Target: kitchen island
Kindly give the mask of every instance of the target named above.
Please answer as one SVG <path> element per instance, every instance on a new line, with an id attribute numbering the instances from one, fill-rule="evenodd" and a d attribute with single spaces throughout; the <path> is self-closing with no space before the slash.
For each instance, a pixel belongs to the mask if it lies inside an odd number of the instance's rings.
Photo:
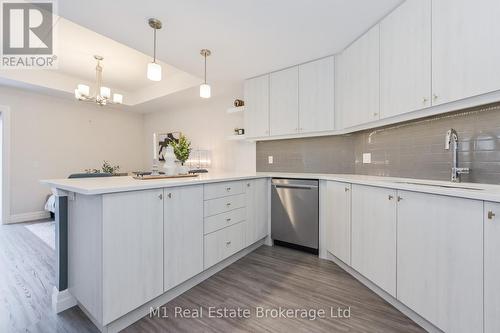
<path id="1" fill-rule="evenodd" d="M 59 256 L 67 257 L 67 291 L 59 289 L 63 295 L 62 300 L 65 304 L 59 310 L 78 304 L 99 329 L 104 332 L 117 332 L 149 313 L 150 309 L 160 306 L 262 245 L 269 234 L 269 178 L 263 175 L 226 174 L 205 174 L 194 178 L 180 178 L 156 180 L 137 180 L 130 177 L 119 177 L 53 180 L 44 181 L 60 198 L 65 197 L 67 201 L 67 254 L 62 253 L 65 248 L 58 248 Z M 60 275 L 66 271 L 63 266 Z M 66 230 L 59 226 L 59 231 Z"/>

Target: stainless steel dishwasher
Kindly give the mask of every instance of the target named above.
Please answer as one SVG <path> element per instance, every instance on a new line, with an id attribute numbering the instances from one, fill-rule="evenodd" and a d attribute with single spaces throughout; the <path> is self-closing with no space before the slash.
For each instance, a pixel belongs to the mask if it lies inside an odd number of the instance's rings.
<path id="1" fill-rule="evenodd" d="M 319 216 L 318 212 L 319 208 L 318 180 L 272 178 L 271 226 L 271 236 L 275 244 L 294 248 L 317 254 L 318 252 Z"/>

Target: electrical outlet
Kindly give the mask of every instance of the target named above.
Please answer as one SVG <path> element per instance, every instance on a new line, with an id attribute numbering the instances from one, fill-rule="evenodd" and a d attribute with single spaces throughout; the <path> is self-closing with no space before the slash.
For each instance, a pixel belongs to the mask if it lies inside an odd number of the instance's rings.
<path id="1" fill-rule="evenodd" d="M 370 164 L 371 162 L 371 153 L 363 153 L 363 164 Z"/>
<path id="2" fill-rule="evenodd" d="M 268 164 L 273 164 L 273 156 L 268 156 Z"/>

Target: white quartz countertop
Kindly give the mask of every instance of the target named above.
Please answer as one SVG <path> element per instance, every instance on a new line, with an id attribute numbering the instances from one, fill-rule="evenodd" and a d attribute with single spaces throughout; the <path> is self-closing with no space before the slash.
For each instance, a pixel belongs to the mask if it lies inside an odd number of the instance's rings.
<path id="1" fill-rule="evenodd" d="M 454 183 L 447 181 L 440 181 L 417 179 L 343 174 L 286 173 L 272 172 L 244 173 L 223 173 L 216 173 L 201 174 L 195 178 L 180 178 L 153 180 L 137 180 L 129 176 L 96 178 L 42 180 L 41 182 L 52 188 L 88 195 L 95 195 L 109 193 L 189 185 L 242 180 L 256 178 L 271 177 L 328 180 L 357 184 L 428 193 L 496 202 L 500 202 L 500 185 L 469 183 Z"/>

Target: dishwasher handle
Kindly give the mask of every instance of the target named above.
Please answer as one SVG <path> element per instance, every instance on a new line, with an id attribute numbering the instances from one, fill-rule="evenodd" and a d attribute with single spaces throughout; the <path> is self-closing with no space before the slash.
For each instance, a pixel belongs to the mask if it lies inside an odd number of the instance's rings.
<path id="1" fill-rule="evenodd" d="M 310 190 L 318 188 L 318 186 L 312 185 L 307 185 L 289 184 L 273 184 L 271 185 L 275 188 L 295 189 L 303 189 Z"/>

